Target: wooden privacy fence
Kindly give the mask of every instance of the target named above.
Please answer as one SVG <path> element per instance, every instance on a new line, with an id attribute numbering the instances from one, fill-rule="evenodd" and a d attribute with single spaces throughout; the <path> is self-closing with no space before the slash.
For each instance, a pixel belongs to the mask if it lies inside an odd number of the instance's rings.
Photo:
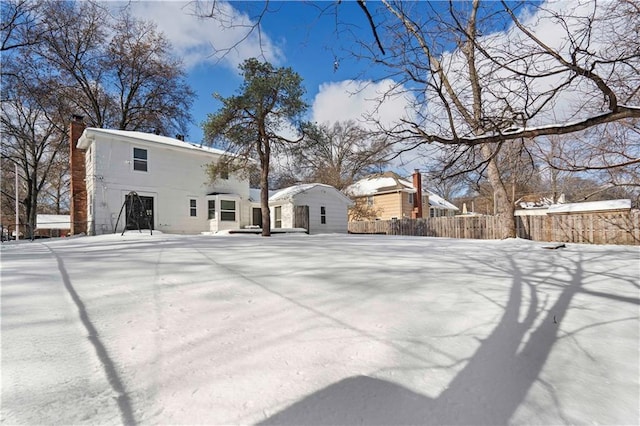
<path id="1" fill-rule="evenodd" d="M 581 243 L 640 245 L 640 211 L 627 212 L 536 216 L 516 216 L 517 237 L 538 241 L 547 241 Z M 447 217 L 377 221 L 361 221 L 349 222 L 348 229 L 351 234 L 375 234 L 442 237 L 476 239 L 500 239 L 504 233 L 496 216 L 460 216 L 458 217 Z"/>

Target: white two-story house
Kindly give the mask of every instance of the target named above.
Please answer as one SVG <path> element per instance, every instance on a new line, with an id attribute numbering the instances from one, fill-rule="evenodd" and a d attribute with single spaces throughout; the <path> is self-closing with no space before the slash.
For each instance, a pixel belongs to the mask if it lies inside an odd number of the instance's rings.
<path id="1" fill-rule="evenodd" d="M 84 151 L 86 199 L 86 232 L 90 235 L 120 232 L 127 226 L 134 227 L 126 221 L 133 208 L 132 198 L 141 202 L 152 229 L 173 233 L 198 233 L 240 228 L 252 224 L 252 206 L 249 197 L 249 181 L 232 175 L 223 177 L 211 183 L 206 171 L 206 165 L 215 162 L 226 152 L 216 149 L 192 144 L 179 139 L 139 132 L 91 128 L 85 128 L 74 147 Z"/>

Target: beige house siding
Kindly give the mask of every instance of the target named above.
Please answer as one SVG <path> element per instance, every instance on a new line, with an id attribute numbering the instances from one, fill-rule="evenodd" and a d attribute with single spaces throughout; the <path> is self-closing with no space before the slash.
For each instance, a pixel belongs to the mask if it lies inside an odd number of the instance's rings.
<path id="1" fill-rule="evenodd" d="M 389 193 L 387 194 L 373 195 L 373 207 L 378 211 L 377 219 L 384 220 L 390 219 L 394 217 L 398 218 L 402 218 L 403 209 L 403 205 L 401 197 L 402 193 Z"/>
<path id="2" fill-rule="evenodd" d="M 394 192 L 392 193 L 380 194 L 369 196 L 357 197 L 354 201 L 359 207 L 367 206 L 375 212 L 377 220 L 389 220 L 394 218 L 398 219 L 407 218 L 411 218 L 414 205 L 409 202 L 409 195 L 414 195 L 407 192 Z M 429 216 L 429 208 L 428 197 L 423 196 L 423 208 L 422 217 L 425 218 Z M 374 203 L 369 205 L 370 198 Z M 356 219 L 350 217 L 350 220 L 360 220 Z"/>

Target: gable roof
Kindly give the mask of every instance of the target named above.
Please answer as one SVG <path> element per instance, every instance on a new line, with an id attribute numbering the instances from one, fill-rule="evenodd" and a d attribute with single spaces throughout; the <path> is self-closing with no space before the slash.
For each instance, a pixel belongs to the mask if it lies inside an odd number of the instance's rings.
<path id="1" fill-rule="evenodd" d="M 359 180 L 345 189 L 345 193 L 350 196 L 357 197 L 367 196 L 394 192 L 403 191 L 401 192 L 415 193 L 416 191 L 411 182 L 402 178 L 394 172 L 384 172 L 384 173 L 372 175 Z"/>
<path id="2" fill-rule="evenodd" d="M 174 138 L 154 134 L 135 131 L 117 130 L 112 129 L 90 128 L 85 129 L 77 144 L 78 148 L 84 149 L 88 148 L 89 144 L 94 141 L 96 136 L 113 136 L 126 139 L 130 142 L 134 143 L 138 142 L 154 144 L 160 144 L 169 147 L 194 152 L 199 152 L 208 154 L 223 155 L 230 155 L 227 151 L 198 144 L 187 142 Z"/>
<path id="3" fill-rule="evenodd" d="M 312 183 L 308 184 L 301 184 L 295 185 L 275 191 L 270 194 L 269 200 L 270 202 L 277 201 L 290 201 L 298 195 L 302 193 L 307 192 L 313 189 L 324 189 L 334 193 L 337 197 L 342 199 L 346 204 L 351 205 L 353 202 L 341 192 L 334 187 L 329 185 L 318 183 Z"/>

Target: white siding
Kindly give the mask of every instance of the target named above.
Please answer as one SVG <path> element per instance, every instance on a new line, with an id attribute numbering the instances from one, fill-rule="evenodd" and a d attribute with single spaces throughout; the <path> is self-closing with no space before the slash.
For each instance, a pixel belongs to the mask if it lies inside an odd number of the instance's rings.
<path id="1" fill-rule="evenodd" d="M 343 196 L 335 189 L 321 186 L 317 186 L 294 196 L 294 204 L 300 206 L 305 205 L 309 206 L 309 234 L 334 233 L 347 233 L 348 208 L 347 202 Z M 326 210 L 326 224 L 321 224 L 321 208 L 323 205 Z"/>
<path id="2" fill-rule="evenodd" d="M 95 132 L 95 140 L 90 145 L 92 152 L 92 164 L 87 169 L 87 190 L 94 204 L 93 213 L 90 217 L 91 229 L 95 234 L 112 233 L 127 194 L 133 190 L 140 195 L 154 197 L 154 225 L 155 229 L 171 233 L 199 233 L 213 228 L 207 217 L 207 193 L 216 192 L 227 194 L 237 201 L 237 221 L 231 226 L 236 228 L 249 223 L 250 211 L 248 200 L 249 196 L 249 182 L 231 176 L 229 180 L 219 180 L 213 185 L 207 185 L 208 179 L 204 166 L 216 160 L 216 155 L 198 151 L 189 151 L 157 143 L 127 139 L 116 136 Z M 147 149 L 148 167 L 147 172 L 133 170 L 133 147 Z M 189 199 L 197 199 L 197 214 L 195 218 L 190 216 Z M 117 230 L 123 230 L 124 217 L 121 217 Z"/>

